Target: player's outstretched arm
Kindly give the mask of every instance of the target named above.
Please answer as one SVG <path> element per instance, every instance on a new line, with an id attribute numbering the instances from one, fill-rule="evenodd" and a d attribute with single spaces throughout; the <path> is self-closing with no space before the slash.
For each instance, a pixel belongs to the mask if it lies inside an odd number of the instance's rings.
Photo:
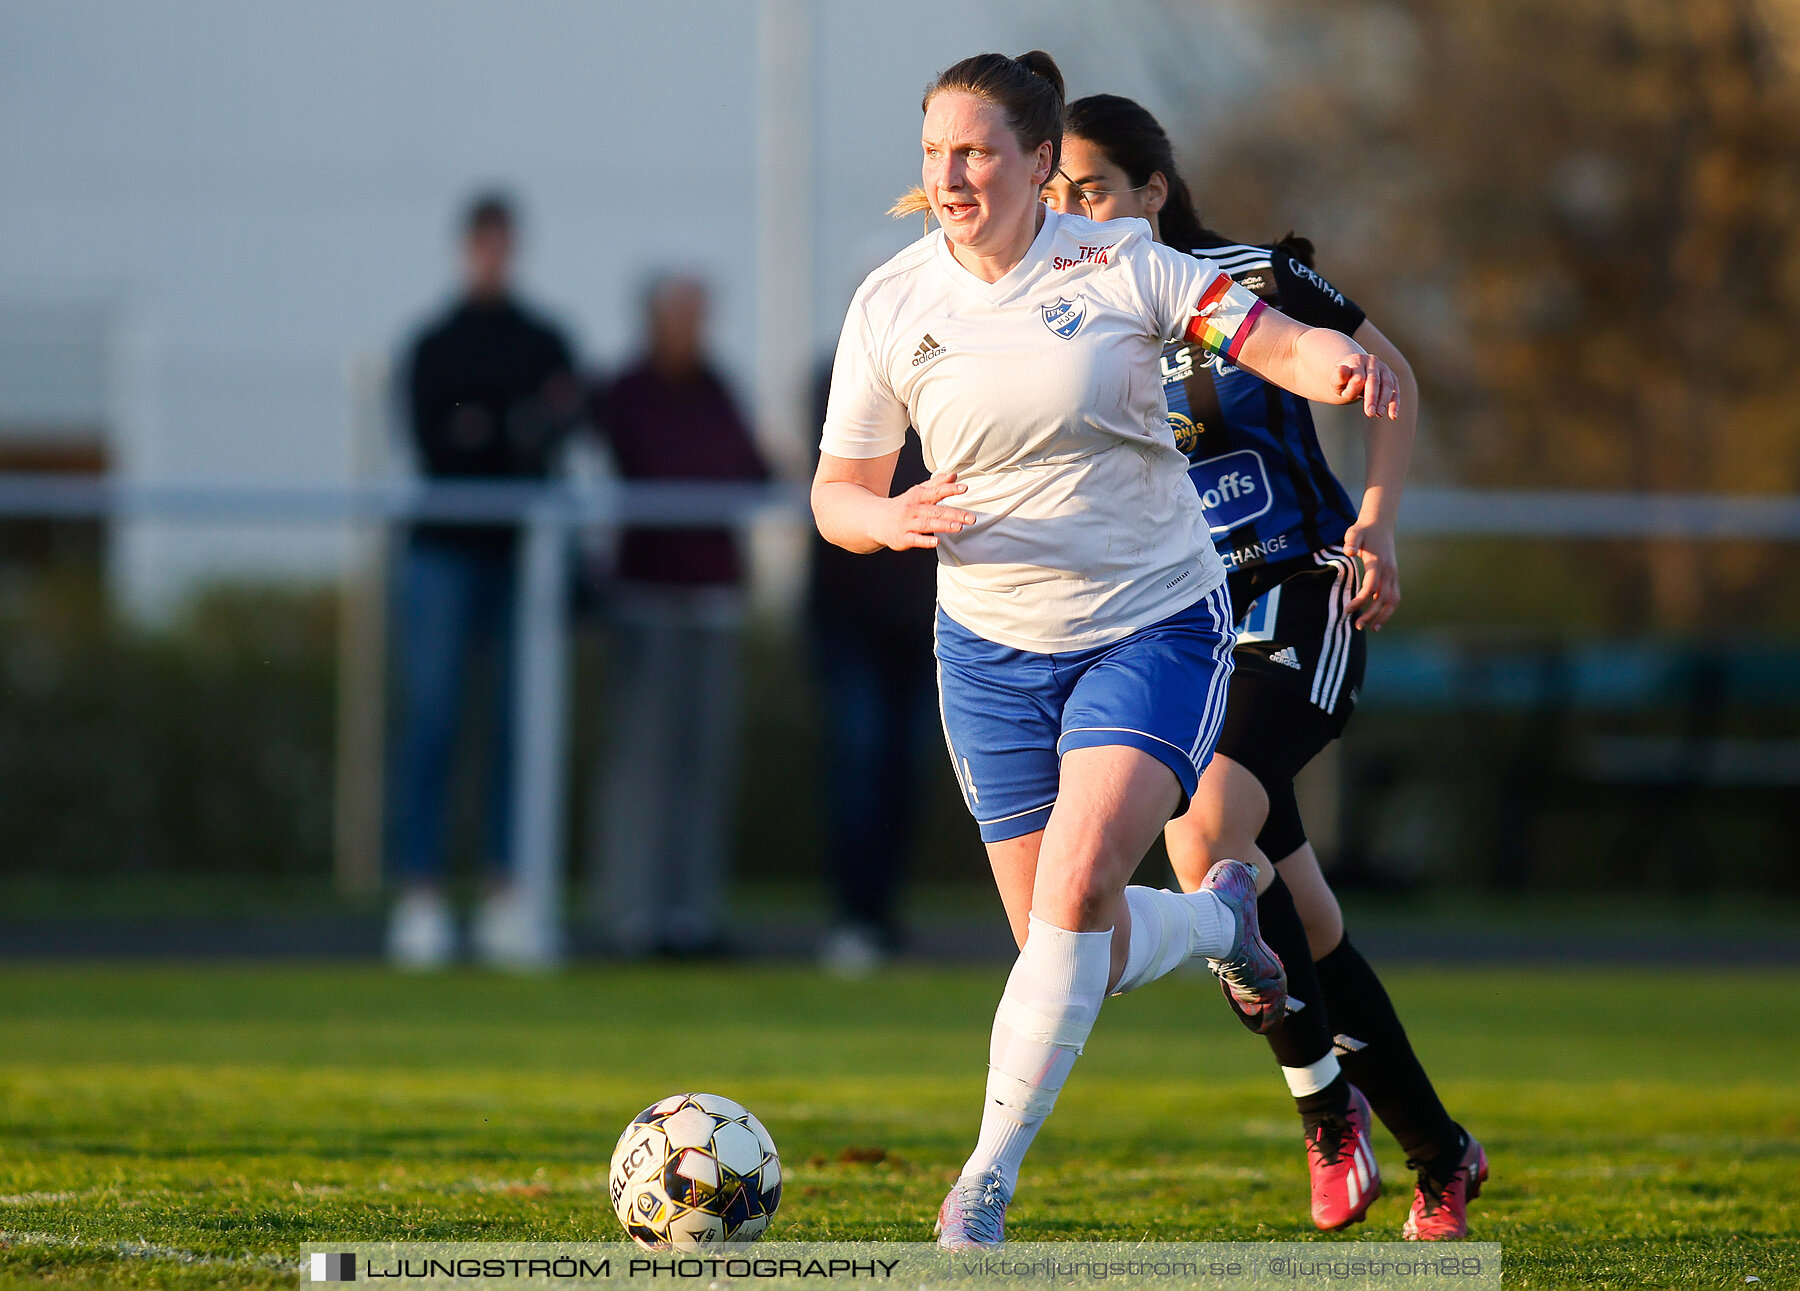
<path id="1" fill-rule="evenodd" d="M 822 454 L 810 495 L 817 528 L 827 541 L 853 552 L 868 553 L 885 548 L 896 550 L 937 546 L 939 533 L 955 533 L 976 520 L 972 513 L 939 505 L 946 498 L 967 491 L 953 473 L 934 477 L 894 497 L 888 497 L 899 450 L 878 458 L 858 459 Z"/>
<path id="2" fill-rule="evenodd" d="M 1362 563 L 1363 577 L 1349 608 L 1359 628 L 1378 630 L 1392 615 L 1402 599 L 1395 550 L 1395 523 L 1416 434 L 1418 391 L 1415 377 L 1404 355 L 1371 323 L 1365 320 L 1358 328 L 1354 338 L 1392 370 L 1399 385 L 1399 415 L 1391 420 L 1371 419 L 1365 423 L 1365 485 L 1358 520 L 1345 532 L 1344 550 Z"/>
<path id="3" fill-rule="evenodd" d="M 1248 330 L 1240 344 L 1235 344 L 1235 363 L 1311 401 L 1344 405 L 1361 399 L 1367 416 L 1399 418 L 1399 389 L 1394 373 L 1386 364 L 1340 332 L 1303 325 L 1271 308 L 1260 309 L 1242 325 Z"/>

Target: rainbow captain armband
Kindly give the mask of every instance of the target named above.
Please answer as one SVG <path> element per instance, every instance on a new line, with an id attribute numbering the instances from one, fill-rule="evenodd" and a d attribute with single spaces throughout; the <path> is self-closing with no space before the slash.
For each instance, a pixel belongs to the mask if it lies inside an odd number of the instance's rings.
<path id="1" fill-rule="evenodd" d="M 1234 362 L 1254 322 L 1266 306 L 1265 302 L 1250 290 L 1237 283 L 1221 272 L 1201 295 L 1182 338 Z"/>

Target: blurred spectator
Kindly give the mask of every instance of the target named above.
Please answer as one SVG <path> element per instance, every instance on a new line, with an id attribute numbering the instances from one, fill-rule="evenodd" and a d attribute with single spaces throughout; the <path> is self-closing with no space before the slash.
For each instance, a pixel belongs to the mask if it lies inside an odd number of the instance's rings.
<path id="1" fill-rule="evenodd" d="M 825 969 L 848 978 L 869 974 L 899 947 L 897 900 L 918 803 L 918 758 L 935 718 L 936 674 L 932 635 L 937 561 L 932 550 L 885 551 L 859 556 L 827 542 L 814 529 L 808 603 L 808 624 L 822 697 L 826 870 L 836 920 L 819 951 Z M 908 431 L 889 493 L 896 494 L 929 478 L 917 433 Z M 823 425 L 830 380 L 828 364 L 816 386 L 814 426 Z"/>
<path id="2" fill-rule="evenodd" d="M 529 958 L 529 933 L 510 886 L 513 667 L 516 529 L 420 523 L 407 536 L 399 578 L 400 724 L 392 802 L 392 864 L 402 888 L 389 924 L 388 953 L 396 964 L 418 968 L 440 967 L 456 954 L 455 926 L 446 893 L 448 793 L 473 654 L 487 655 L 487 795 L 483 849 L 487 889 L 472 930 L 475 953 L 488 962 L 507 964 Z M 423 472 L 430 478 L 544 478 L 554 448 L 580 407 L 570 350 L 563 334 L 525 309 L 511 293 L 516 221 L 506 198 L 489 194 L 471 204 L 463 232 L 463 293 L 448 313 L 427 327 L 412 350 L 408 375 L 410 426 Z"/>
<path id="3" fill-rule="evenodd" d="M 722 904 L 738 751 L 743 567 L 735 535 L 727 528 L 627 529 L 622 538 L 613 608 L 609 749 L 598 785 L 591 910 L 617 954 L 709 954 L 723 949 Z M 708 291 L 697 279 L 670 276 L 653 283 L 645 298 L 648 352 L 613 382 L 595 389 L 591 412 L 623 478 L 634 481 L 762 482 L 769 474 L 738 407 L 702 351 Z"/>

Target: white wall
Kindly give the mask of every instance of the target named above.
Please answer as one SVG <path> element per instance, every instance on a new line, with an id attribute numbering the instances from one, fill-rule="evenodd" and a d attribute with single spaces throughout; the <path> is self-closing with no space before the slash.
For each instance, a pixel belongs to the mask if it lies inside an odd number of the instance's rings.
<path id="1" fill-rule="evenodd" d="M 699 267 L 718 282 L 717 351 L 726 370 L 749 388 L 754 372 L 756 5 L 747 0 L 647 4 L 608 0 L 154 0 L 0 0 L 0 299 L 101 301 L 113 321 L 112 435 L 121 471 L 139 478 L 329 480 L 347 473 L 348 372 L 358 356 L 392 351 L 451 288 L 454 217 L 474 187 L 497 182 L 519 194 L 527 215 L 524 281 L 529 295 L 569 325 L 589 362 L 619 362 L 633 344 L 636 284 L 657 265 Z M 816 0 L 814 184 L 796 176 L 794 202 L 811 204 L 815 347 L 829 346 L 849 293 L 863 272 L 918 231 L 880 213 L 916 175 L 917 96 L 936 70 L 968 52 L 1047 47 L 1063 60 L 1074 94 L 1117 89 L 1159 103 L 1173 23 L 1221 112 L 1254 80 L 1239 65 L 1258 51 L 1236 6 L 1060 0 L 912 0 L 904 5 Z M 196 579 L 228 571 L 323 573 L 336 557 L 334 535 L 267 530 L 199 533 L 141 524 L 123 530 L 116 557 L 120 584 L 139 608 L 165 606 Z"/>

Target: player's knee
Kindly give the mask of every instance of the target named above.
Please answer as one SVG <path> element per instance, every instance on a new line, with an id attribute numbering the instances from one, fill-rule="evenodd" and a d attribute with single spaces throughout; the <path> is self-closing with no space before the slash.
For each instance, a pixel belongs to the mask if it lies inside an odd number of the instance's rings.
<path id="1" fill-rule="evenodd" d="M 1267 794 L 1251 772 L 1221 755 L 1210 765 L 1182 823 L 1197 850 L 1203 852 L 1209 864 L 1226 859 L 1246 859 L 1255 853 L 1257 836 L 1267 818 L 1269 806 Z"/>
<path id="2" fill-rule="evenodd" d="M 1040 884 L 1032 912 L 1039 918 L 1072 931 L 1096 931 L 1112 926 L 1120 892 L 1103 880 L 1099 867 L 1088 868 L 1084 866 Z"/>
<path id="3" fill-rule="evenodd" d="M 1052 921 L 1073 931 L 1095 931 L 1101 928 L 1105 911 L 1115 895 L 1084 886 L 1066 887 L 1056 894 L 1054 905 L 1057 917 Z"/>
<path id="4" fill-rule="evenodd" d="M 1231 835 L 1222 816 L 1215 812 L 1208 812 L 1195 820 L 1192 835 L 1199 849 L 1212 859 L 1221 859 L 1221 849 L 1228 848 Z"/>
<path id="5" fill-rule="evenodd" d="M 1167 832 L 1170 845 L 1183 844 L 1190 850 L 1214 860 L 1224 858 L 1221 849 L 1229 848 L 1234 830 L 1230 830 L 1222 804 L 1197 797 L 1185 814 L 1172 821 Z"/>
<path id="6" fill-rule="evenodd" d="M 1164 839 L 1166 850 L 1178 874 L 1184 876 L 1187 868 L 1199 869 L 1206 854 L 1207 844 L 1192 813 L 1194 809 L 1190 807 L 1188 813 L 1174 818 L 1165 826 Z"/>

